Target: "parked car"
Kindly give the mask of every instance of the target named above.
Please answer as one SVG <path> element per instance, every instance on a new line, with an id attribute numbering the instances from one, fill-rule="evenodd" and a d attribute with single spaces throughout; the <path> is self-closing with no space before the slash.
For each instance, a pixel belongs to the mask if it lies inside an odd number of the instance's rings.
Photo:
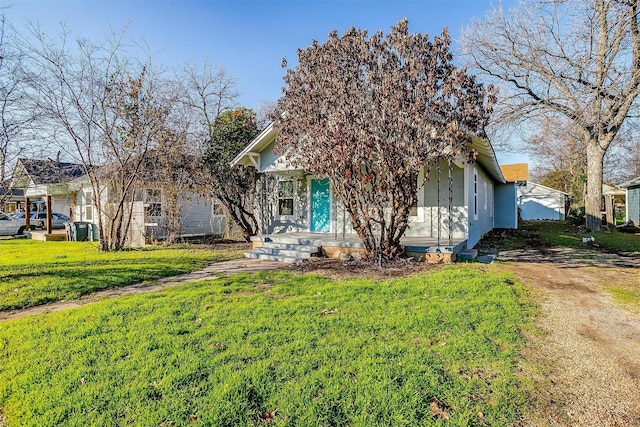
<path id="1" fill-rule="evenodd" d="M 0 212 L 0 235 L 16 235 L 23 234 L 25 227 L 25 220 L 15 219 L 8 215 L 3 212 Z"/>
<path id="2" fill-rule="evenodd" d="M 39 228 L 44 229 L 46 222 L 46 212 L 41 211 L 31 213 L 30 218 L 30 226 L 33 228 Z M 65 228 L 64 223 L 70 221 L 70 217 L 62 213 L 52 212 L 52 229 L 61 229 Z M 13 215 L 13 218 L 19 220 L 24 220 L 25 216 L 25 212 L 21 212 Z"/>

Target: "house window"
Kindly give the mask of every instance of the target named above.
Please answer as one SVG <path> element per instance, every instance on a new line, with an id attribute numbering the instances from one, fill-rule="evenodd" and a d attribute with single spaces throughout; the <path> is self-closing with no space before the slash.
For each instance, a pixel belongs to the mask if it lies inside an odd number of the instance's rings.
<path id="1" fill-rule="evenodd" d="M 409 207 L 409 215 L 414 217 L 418 215 L 418 194 L 416 193 L 413 204 Z M 410 179 L 412 182 L 416 182 L 416 188 L 420 187 L 417 184 L 418 180 L 418 176 L 414 174 L 411 174 Z"/>
<path id="2" fill-rule="evenodd" d="M 294 201 L 293 197 L 294 193 L 294 188 L 293 181 L 278 181 L 278 214 L 282 216 L 292 216 L 294 208 Z"/>
<path id="3" fill-rule="evenodd" d="M 222 216 L 224 215 L 224 211 L 223 206 L 222 204 L 218 202 L 214 202 L 212 207 L 212 211 L 214 216 Z"/>
<path id="4" fill-rule="evenodd" d="M 145 213 L 147 217 L 158 217 L 162 215 L 162 208 L 161 189 L 147 189 L 146 194 Z"/>
<path id="5" fill-rule="evenodd" d="M 409 215 L 412 216 L 416 217 L 418 214 L 418 204 L 417 197 L 416 195 L 414 202 L 410 208 L 409 209 Z"/>
<path id="6" fill-rule="evenodd" d="M 474 206 L 474 219 L 477 220 L 478 218 L 478 179 L 477 174 L 474 170 L 474 198 L 473 202 Z"/>
<path id="7" fill-rule="evenodd" d="M 90 192 L 86 192 L 84 193 L 85 211 L 85 220 L 89 221 L 93 221 L 93 202 L 92 193 Z"/>
<path id="8" fill-rule="evenodd" d="M 487 184 L 485 181 L 483 184 L 484 192 L 483 197 L 484 205 L 484 209 L 486 212 L 488 205 L 488 199 Z"/>
<path id="9" fill-rule="evenodd" d="M 494 188 L 492 183 L 490 187 L 489 200 L 489 215 L 492 219 L 493 217 L 493 207 L 494 203 L 493 200 Z"/>
<path id="10" fill-rule="evenodd" d="M 17 203 L 15 202 L 5 202 L 4 211 L 4 212 L 8 214 L 12 214 L 17 212 Z"/>

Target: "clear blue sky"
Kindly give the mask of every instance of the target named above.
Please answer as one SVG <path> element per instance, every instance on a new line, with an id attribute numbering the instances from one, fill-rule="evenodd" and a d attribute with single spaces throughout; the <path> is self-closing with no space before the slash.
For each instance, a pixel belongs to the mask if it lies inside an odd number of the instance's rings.
<path id="1" fill-rule="evenodd" d="M 340 1 L 265 1 L 237 0 L 233 1 L 149 0 L 115 1 L 88 0 L 82 1 L 0 0 L 8 18 L 19 30 L 27 19 L 39 23 L 45 32 L 55 32 L 63 22 L 72 29 L 74 36 L 102 40 L 110 27 L 119 29 L 129 22 L 129 35 L 134 38 L 143 37 L 153 51 L 158 51 L 154 61 L 179 70 L 186 63 L 201 64 L 205 58 L 215 65 L 224 67 L 237 81 L 241 106 L 257 109 L 263 102 L 276 100 L 280 96 L 284 71 L 281 67 L 281 58 L 286 57 L 290 65 L 295 62 L 297 49 L 309 46 L 314 38 L 322 43 L 333 28 L 340 33 L 353 26 L 374 32 L 380 30 L 386 32 L 403 17 L 408 18 L 410 31 L 437 35 L 447 26 L 455 42 L 462 27 L 500 3 L 506 9 L 515 6 L 516 0 L 443 0 L 375 1 L 354 0 Z M 527 161 L 511 155 L 509 159 L 500 158 L 502 162 Z"/>

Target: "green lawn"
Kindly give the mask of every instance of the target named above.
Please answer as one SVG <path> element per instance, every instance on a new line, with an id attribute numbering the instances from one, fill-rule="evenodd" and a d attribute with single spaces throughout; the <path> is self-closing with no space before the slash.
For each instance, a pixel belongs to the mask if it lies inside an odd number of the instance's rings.
<path id="1" fill-rule="evenodd" d="M 585 233 L 578 232 L 578 228 L 565 221 L 522 221 L 518 229 L 539 233 L 541 241 L 547 245 L 579 248 L 588 248 L 589 246 L 581 240 L 584 237 L 594 237 L 594 244 L 603 249 L 620 253 L 629 256 L 640 256 L 640 235 L 617 232 L 609 232 L 605 231 Z"/>
<path id="2" fill-rule="evenodd" d="M 95 244 L 84 242 L 43 242 L 21 239 L 0 241 L 0 311 L 4 311 L 32 306 L 54 301 L 73 299 L 96 291 L 188 272 L 198 269 L 214 261 L 220 261 L 241 256 L 239 251 L 218 251 L 189 248 L 173 249 L 154 247 L 149 249 L 118 252 L 100 253 Z"/>
<path id="3" fill-rule="evenodd" d="M 527 404 L 528 384 L 519 376 L 517 359 L 524 340 L 520 329 L 527 326 L 534 310 L 521 286 L 492 267 L 468 264 L 446 267 L 406 278 L 378 282 L 364 279 L 337 281 L 307 274 L 276 272 L 234 276 L 214 281 L 189 284 L 149 294 L 129 296 L 97 303 L 72 310 L 0 323 L 0 420 L 4 412 L 10 426 L 259 426 L 403 426 L 448 425 L 455 426 L 516 425 Z"/>

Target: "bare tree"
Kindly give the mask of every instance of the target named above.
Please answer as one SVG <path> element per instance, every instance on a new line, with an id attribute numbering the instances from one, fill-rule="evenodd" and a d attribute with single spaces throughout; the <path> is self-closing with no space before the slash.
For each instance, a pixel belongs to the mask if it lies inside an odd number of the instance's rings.
<path id="1" fill-rule="evenodd" d="M 258 130 L 255 115 L 252 111 L 241 108 L 233 109 L 237 104 L 238 93 L 235 86 L 235 80 L 222 68 L 215 68 L 206 60 L 201 70 L 189 64 L 185 70 L 185 104 L 191 108 L 192 115 L 197 121 L 195 125 L 197 130 L 192 136 L 198 143 L 197 147 L 201 153 L 204 176 L 203 181 L 210 194 L 218 199 L 225 208 L 228 218 L 238 225 L 247 241 L 257 232 L 257 222 L 252 209 L 255 183 L 255 169 L 239 166 L 231 169 L 230 162 L 237 153 L 256 135 Z"/>
<path id="2" fill-rule="evenodd" d="M 147 68 L 143 67 L 139 75 L 135 77 L 126 76 L 110 78 L 106 88 L 107 95 L 103 107 L 103 118 L 99 129 L 104 131 L 101 141 L 106 163 L 99 171 L 101 189 L 106 192 L 106 202 L 102 211 L 107 219 L 105 234 L 105 246 L 112 250 L 121 250 L 127 245 L 134 203 L 137 194 L 146 183 L 143 174 L 144 166 L 149 163 L 148 152 L 158 146 L 160 140 L 166 138 L 165 122 L 171 103 L 159 97 L 153 79 L 148 77 Z"/>
<path id="3" fill-rule="evenodd" d="M 640 123 L 636 120 L 628 121 L 629 125 L 624 134 L 620 139 L 622 142 L 621 146 L 616 154 L 618 155 L 621 162 L 619 170 L 620 174 L 615 176 L 616 180 L 611 182 L 618 183 L 627 181 L 635 178 L 640 177 Z"/>
<path id="4" fill-rule="evenodd" d="M 36 24 L 30 27 L 30 38 L 22 38 L 22 48 L 34 77 L 30 83 L 42 115 L 39 119 L 37 131 L 42 139 L 48 138 L 60 146 L 72 158 L 83 165 L 94 195 L 93 202 L 97 210 L 101 250 L 116 250 L 125 247 L 131 216 L 130 206 L 135 193 L 138 174 L 146 153 L 160 130 L 166 109 L 156 99 L 148 65 L 130 62 L 129 48 L 124 41 L 126 30 L 110 34 L 104 42 L 96 43 L 81 39 L 69 46 L 70 33 L 63 26 L 57 38 L 49 38 Z"/>
<path id="5" fill-rule="evenodd" d="M 593 231 L 601 228 L 600 213 L 604 156 L 625 121 L 637 106 L 637 98 L 640 93 L 640 41 L 638 0 L 571 0 L 557 1 L 531 0 L 522 2 L 507 15 L 500 9 L 495 9 L 463 31 L 462 44 L 464 51 L 480 71 L 500 83 L 501 95 L 498 122 L 518 122 L 540 114 L 561 114 L 579 128 L 585 149 L 587 165 L 587 180 L 586 201 L 587 227 Z"/>
<path id="6" fill-rule="evenodd" d="M 199 148 L 203 153 L 207 143 L 211 138 L 214 121 L 218 115 L 235 107 L 238 94 L 235 79 L 227 73 L 225 69 L 221 67 L 215 68 L 210 62 L 205 61 L 201 69 L 191 64 L 185 66 L 183 83 L 185 96 L 183 102 L 192 110 L 192 114 L 196 119 L 196 132 L 194 141 L 200 144 Z"/>
<path id="7" fill-rule="evenodd" d="M 16 48 L 12 29 L 3 14 L 0 18 L 0 207 L 12 189 L 12 171 L 18 158 L 26 153 L 28 146 L 27 141 L 29 127 L 37 115 L 28 93 L 28 75 L 22 66 L 22 60 L 20 52 Z"/>
<path id="8" fill-rule="evenodd" d="M 407 228 L 410 209 L 416 200 L 418 188 L 423 184 L 416 181 L 422 168 L 460 156 L 474 158 L 468 146 L 471 132 L 482 137 L 491 102 L 484 88 L 463 70 L 453 66 L 450 50 L 450 38 L 446 30 L 430 42 L 427 35 L 409 33 L 407 19 L 394 26 L 386 37 L 380 31 L 369 37 L 367 31 L 349 29 L 341 38 L 334 30 L 325 44 L 313 43 L 309 48 L 298 50 L 298 65 L 286 72 L 284 93 L 273 119 L 278 134 L 276 150 L 292 163 L 320 177 L 329 177 L 334 192 L 351 217 L 352 226 L 364 243 L 368 256 L 381 262 L 395 258 L 403 252 L 400 240 Z"/>
<path id="9" fill-rule="evenodd" d="M 193 196 L 206 196 L 203 183 L 199 152 L 194 151 L 189 138 L 188 127 L 189 120 L 176 111 L 172 111 L 165 121 L 164 128 L 160 134 L 155 148 L 148 154 L 143 173 L 143 182 L 151 183 L 161 189 L 163 194 L 162 212 L 163 216 L 160 226 L 164 235 L 164 244 L 176 243 L 182 234 L 183 226 L 183 213 L 191 206 Z M 180 104 L 176 103 L 176 107 Z"/>

